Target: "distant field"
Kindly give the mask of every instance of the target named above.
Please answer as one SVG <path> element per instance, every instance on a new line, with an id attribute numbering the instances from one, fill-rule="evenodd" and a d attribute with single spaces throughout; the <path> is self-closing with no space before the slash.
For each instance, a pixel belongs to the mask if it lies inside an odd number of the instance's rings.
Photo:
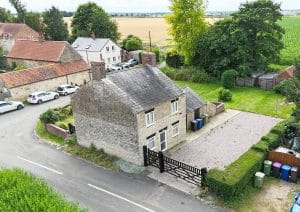
<path id="1" fill-rule="evenodd" d="M 156 45 L 162 46 L 167 44 L 167 42 L 170 38 L 171 37 L 167 34 L 168 24 L 166 23 L 164 18 L 138 18 L 132 17 L 134 18 L 126 17 L 120 17 L 116 18 L 112 18 L 117 22 L 119 29 L 121 33 L 121 38 L 123 38 L 127 36 L 128 35 L 133 34 L 139 37 L 143 40 L 144 43 L 149 43 L 149 31 L 151 31 L 151 35 L 152 43 Z M 207 21 L 212 24 L 221 19 L 217 18 L 208 18 Z M 68 25 L 70 28 L 71 18 L 64 17 L 64 19 L 65 21 Z"/>
<path id="2" fill-rule="evenodd" d="M 289 65 L 293 62 L 296 57 L 300 56 L 300 16 L 295 16 L 293 17 L 284 17 L 282 21 L 281 23 L 280 21 L 281 26 L 285 29 L 285 34 L 283 38 L 284 44 L 284 49 L 282 50 L 280 58 L 281 58 L 281 64 L 285 65 Z"/>

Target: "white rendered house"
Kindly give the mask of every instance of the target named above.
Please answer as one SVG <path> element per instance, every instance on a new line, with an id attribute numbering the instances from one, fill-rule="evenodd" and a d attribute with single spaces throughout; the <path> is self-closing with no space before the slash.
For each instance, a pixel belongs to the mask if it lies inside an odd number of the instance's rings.
<path id="1" fill-rule="evenodd" d="M 72 46 L 82 57 L 89 65 L 91 61 L 98 62 L 105 62 L 106 66 L 108 69 L 111 65 L 122 62 L 121 61 L 121 48 L 115 43 L 112 40 L 104 38 L 96 38 L 90 37 L 92 38 L 84 37 L 78 37 L 72 45 Z"/>

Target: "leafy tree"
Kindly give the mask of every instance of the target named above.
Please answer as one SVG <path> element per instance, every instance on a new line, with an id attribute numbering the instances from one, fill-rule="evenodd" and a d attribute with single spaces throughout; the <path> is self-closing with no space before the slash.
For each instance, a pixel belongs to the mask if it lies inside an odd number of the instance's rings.
<path id="1" fill-rule="evenodd" d="M 222 86 L 227 89 L 230 89 L 234 87 L 236 82 L 236 78 L 237 72 L 234 70 L 226 70 L 222 75 L 221 80 Z"/>
<path id="2" fill-rule="evenodd" d="M 142 40 L 137 36 L 133 35 L 128 35 L 124 40 L 123 38 L 122 44 L 125 49 L 126 47 L 126 45 L 127 41 L 128 41 L 132 39 L 134 39 L 138 41 L 140 46 L 142 47 L 140 49 L 144 49 L 143 48 Z M 139 50 L 139 49 L 135 49 L 138 50 Z"/>
<path id="3" fill-rule="evenodd" d="M 151 51 L 154 53 L 155 53 L 156 57 L 156 61 L 157 63 L 160 62 L 160 52 L 159 48 L 155 47 L 154 48 L 153 47 Z"/>
<path id="4" fill-rule="evenodd" d="M 5 63 L 4 52 L 3 48 L 0 46 L 0 69 L 5 67 Z"/>
<path id="5" fill-rule="evenodd" d="M 7 10 L 4 8 L 0 7 L 0 22 L 13 22 L 13 17 L 9 10 Z"/>
<path id="6" fill-rule="evenodd" d="M 133 38 L 128 39 L 125 44 L 125 46 L 126 50 L 131 51 L 139 50 L 143 49 L 143 46 L 141 40 L 135 37 L 131 37 Z"/>
<path id="7" fill-rule="evenodd" d="M 167 51 L 166 58 L 166 64 L 169 66 L 174 68 L 178 68 L 183 65 L 183 63 L 184 59 L 175 51 L 169 51 L 168 53 Z"/>
<path id="8" fill-rule="evenodd" d="M 26 8 L 24 4 L 22 4 L 20 0 L 9 0 L 10 4 L 13 6 L 16 11 L 18 16 L 17 17 L 15 21 L 20 23 L 24 23 L 25 21 L 26 11 L 27 13 Z"/>
<path id="9" fill-rule="evenodd" d="M 88 37 L 93 33 L 95 33 L 96 37 L 105 38 L 109 38 L 115 41 L 119 39 L 120 35 L 116 22 L 111 20 L 107 13 L 100 7 L 97 4 L 89 2 L 90 3 L 83 4 L 78 7 L 72 20 L 72 36 L 75 38 L 79 36 Z"/>
<path id="10" fill-rule="evenodd" d="M 170 0 L 171 2 L 170 11 L 171 9 L 172 14 L 166 16 L 166 21 L 170 24 L 169 33 L 171 34 L 176 45 L 176 48 L 179 54 L 183 56 L 186 64 L 190 64 L 194 55 L 195 49 L 195 39 L 200 36 L 204 32 L 205 32 L 207 28 L 207 24 L 204 17 L 204 10 L 205 8 L 203 0 Z"/>
<path id="11" fill-rule="evenodd" d="M 47 10 L 43 13 L 43 22 L 45 25 L 44 33 L 47 40 L 53 40 L 60 41 L 67 40 L 68 36 L 68 29 L 66 23 L 64 23 L 63 18 L 62 12 L 59 11 L 59 9 L 52 6 L 51 9 Z"/>

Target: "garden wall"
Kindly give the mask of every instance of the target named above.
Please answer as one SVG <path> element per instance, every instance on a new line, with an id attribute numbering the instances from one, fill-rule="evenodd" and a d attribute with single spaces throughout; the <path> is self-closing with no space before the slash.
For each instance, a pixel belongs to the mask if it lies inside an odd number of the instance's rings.
<path id="1" fill-rule="evenodd" d="M 66 139 L 69 135 L 69 134 L 68 130 L 63 129 L 55 125 L 51 124 L 46 124 L 45 127 L 46 131 L 49 133 L 61 138 Z"/>

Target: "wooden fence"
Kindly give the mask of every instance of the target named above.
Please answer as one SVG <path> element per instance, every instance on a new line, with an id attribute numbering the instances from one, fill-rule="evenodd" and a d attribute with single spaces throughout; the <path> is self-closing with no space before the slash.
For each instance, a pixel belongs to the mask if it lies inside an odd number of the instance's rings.
<path id="1" fill-rule="evenodd" d="M 268 153 L 268 160 L 273 161 L 279 162 L 286 165 L 300 167 L 300 158 L 295 157 L 295 155 L 293 154 L 278 152 L 272 151 Z"/>

